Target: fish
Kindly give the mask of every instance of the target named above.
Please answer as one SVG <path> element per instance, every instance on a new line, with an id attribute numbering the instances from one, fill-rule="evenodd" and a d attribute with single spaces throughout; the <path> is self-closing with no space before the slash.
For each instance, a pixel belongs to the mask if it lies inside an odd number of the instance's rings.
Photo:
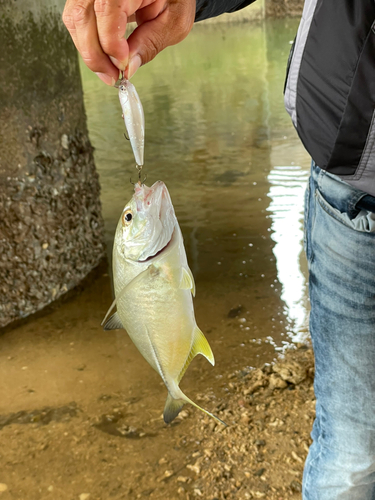
<path id="1" fill-rule="evenodd" d="M 144 147 L 145 125 L 144 111 L 138 94 L 133 84 L 127 79 L 123 78 L 118 84 L 119 94 L 119 98 L 123 114 L 123 117 L 136 162 L 137 166 L 142 167 L 144 164 Z"/>
<path id="2" fill-rule="evenodd" d="M 207 340 L 196 323 L 192 298 L 195 294 L 195 282 L 188 264 L 181 231 L 167 187 L 162 181 L 157 181 L 150 187 L 136 182 L 134 194 L 123 210 L 115 232 L 113 251 L 113 275 L 115 299 L 102 323 L 105 330 L 124 328 L 142 355 L 161 377 L 168 391 L 163 416 L 165 423 L 171 423 L 187 402 L 222 423 L 226 425 L 221 419 L 199 406 L 185 395 L 180 388 L 179 384 L 193 358 L 198 354 L 202 354 L 214 366 L 214 356 Z M 116 304 L 117 311 L 110 317 L 109 315 Z"/>

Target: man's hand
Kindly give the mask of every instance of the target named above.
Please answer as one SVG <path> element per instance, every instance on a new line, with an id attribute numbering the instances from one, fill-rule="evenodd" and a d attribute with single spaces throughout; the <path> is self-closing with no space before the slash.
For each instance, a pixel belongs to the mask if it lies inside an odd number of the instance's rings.
<path id="1" fill-rule="evenodd" d="M 67 0 L 63 14 L 63 21 L 70 33 L 74 42 L 86 65 L 97 74 L 100 79 L 110 85 L 114 85 L 119 75 L 119 70 L 124 71 L 127 78 L 132 77 L 140 66 L 150 61 L 162 50 L 183 40 L 191 30 L 194 22 L 196 0 Z M 133 20 L 137 21 L 138 26 L 126 41 L 124 37 L 127 23 Z"/>

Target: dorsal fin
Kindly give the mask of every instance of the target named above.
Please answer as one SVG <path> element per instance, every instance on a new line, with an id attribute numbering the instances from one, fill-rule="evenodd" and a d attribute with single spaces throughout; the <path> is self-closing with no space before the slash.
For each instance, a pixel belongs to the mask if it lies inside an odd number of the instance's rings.
<path id="1" fill-rule="evenodd" d="M 178 377 L 178 383 L 180 382 L 183 376 L 192 360 L 197 354 L 201 354 L 214 366 L 215 363 L 213 354 L 209 344 L 203 333 L 201 331 L 197 326 L 195 326 L 194 333 L 194 338 L 190 352 L 180 373 Z"/>

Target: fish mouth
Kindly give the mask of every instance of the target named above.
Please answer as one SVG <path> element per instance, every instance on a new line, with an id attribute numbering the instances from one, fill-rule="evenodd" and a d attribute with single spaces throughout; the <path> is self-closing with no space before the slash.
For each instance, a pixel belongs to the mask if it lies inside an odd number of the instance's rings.
<path id="1" fill-rule="evenodd" d="M 142 260 L 141 260 L 136 261 L 142 263 L 148 262 L 159 256 L 161 254 L 166 251 L 171 244 L 174 238 L 175 232 L 175 230 L 174 229 L 171 238 L 167 244 L 162 248 L 154 254 Z"/>

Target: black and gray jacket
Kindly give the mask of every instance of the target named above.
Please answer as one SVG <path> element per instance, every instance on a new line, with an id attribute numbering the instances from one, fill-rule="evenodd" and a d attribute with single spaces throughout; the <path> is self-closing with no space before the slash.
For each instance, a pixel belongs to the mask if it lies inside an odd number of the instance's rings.
<path id="1" fill-rule="evenodd" d="M 304 10 L 298 31 L 289 59 L 284 95 L 286 108 L 305 147 L 317 165 L 341 178 L 357 188 L 375 196 L 375 0 L 305 0 Z M 233 12 L 250 4 L 253 0 L 197 0 L 197 9 L 196 20 L 200 20 L 218 15 L 224 12 Z"/>

